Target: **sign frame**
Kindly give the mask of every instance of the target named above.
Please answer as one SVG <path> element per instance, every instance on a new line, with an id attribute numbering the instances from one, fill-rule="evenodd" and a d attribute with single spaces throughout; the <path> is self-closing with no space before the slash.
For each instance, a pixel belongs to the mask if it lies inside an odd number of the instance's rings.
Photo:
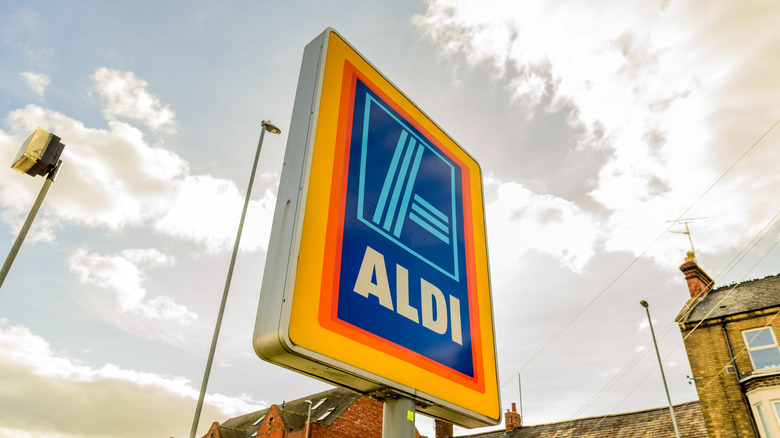
<path id="1" fill-rule="evenodd" d="M 502 420 L 487 253 L 481 171 L 476 161 L 332 28 L 328 28 L 305 47 L 296 94 L 264 273 L 253 341 L 254 350 L 262 359 L 324 381 L 369 395 L 391 391 L 415 400 L 418 411 L 466 427 L 478 427 L 497 424 Z M 424 133 L 424 138 L 461 166 L 461 203 L 464 243 L 464 270 L 468 299 L 463 300 L 470 319 L 462 322 L 472 360 L 470 371 L 464 373 L 410 349 L 345 324 L 345 331 L 332 323 L 334 287 L 333 271 L 335 248 L 340 247 L 339 222 L 343 233 L 343 217 L 347 177 L 348 157 L 345 125 L 352 120 L 350 96 L 354 101 L 355 77 L 399 114 L 412 132 Z M 455 318 L 451 316 L 452 340 L 456 339 Z"/>

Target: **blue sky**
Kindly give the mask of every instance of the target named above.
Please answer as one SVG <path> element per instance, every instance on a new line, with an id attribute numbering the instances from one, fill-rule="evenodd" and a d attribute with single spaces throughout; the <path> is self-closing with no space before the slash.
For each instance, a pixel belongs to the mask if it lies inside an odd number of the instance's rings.
<path id="1" fill-rule="evenodd" d="M 184 436 L 188 435 L 261 122 L 269 119 L 283 129 L 281 136 L 266 136 L 200 431 L 212 422 L 326 389 L 327 385 L 260 361 L 251 349 L 251 338 L 279 176 L 303 47 L 327 27 L 333 27 L 479 161 L 483 172 L 503 406 L 518 401 L 517 372 L 522 375 L 524 422 L 530 424 L 662 406 L 665 402 L 641 299 L 649 300 L 674 403 L 697 397 L 685 377 L 690 371 L 674 318 L 688 296 L 678 268 L 691 245 L 668 220 L 701 217 L 690 225 L 699 263 L 720 285 L 778 273 L 775 187 L 778 182 L 777 80 L 778 8 L 770 2 L 545 2 L 428 0 L 392 2 L 90 2 L 2 1 L 0 22 L 0 162 L 9 166 L 24 137 L 37 126 L 57 133 L 66 145 L 62 170 L 0 293 L 0 377 L 6 390 L 0 397 L 0 436 L 91 437 Z M 0 169 L 0 252 L 9 250 L 43 180 Z M 417 419 L 421 432 L 432 436 L 431 419 Z"/>

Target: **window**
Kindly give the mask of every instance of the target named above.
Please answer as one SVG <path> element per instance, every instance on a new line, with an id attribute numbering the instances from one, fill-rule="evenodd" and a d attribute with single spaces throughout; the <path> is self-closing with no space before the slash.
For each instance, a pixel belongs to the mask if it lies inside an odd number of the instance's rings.
<path id="1" fill-rule="evenodd" d="M 321 406 L 327 399 L 327 397 L 320 400 L 313 406 L 312 405 L 312 410 L 315 410 Z"/>
<path id="2" fill-rule="evenodd" d="M 333 412 L 335 408 L 333 407 L 331 408 L 330 408 L 324 413 L 315 420 L 317 421 L 321 421 L 325 419 L 327 417 Z"/>
<path id="3" fill-rule="evenodd" d="M 748 391 L 747 394 L 748 400 L 751 407 L 754 420 L 759 433 L 760 438 L 780 438 L 780 426 L 779 422 L 780 408 L 780 386 L 772 386 L 768 387 L 762 387 Z"/>
<path id="4" fill-rule="evenodd" d="M 742 332 L 743 336 L 754 370 L 776 367 L 780 367 L 780 352 L 773 332 L 770 326 L 756 329 L 746 330 Z"/>
<path id="5" fill-rule="evenodd" d="M 764 408 L 763 403 L 759 403 L 754 406 L 756 410 L 759 424 L 762 432 L 762 436 L 768 438 L 774 438 L 774 436 L 771 425 L 769 423 L 763 408 Z"/>
<path id="6" fill-rule="evenodd" d="M 776 418 L 780 424 L 780 400 L 772 400 L 771 403 L 773 407 L 775 414 Z"/>

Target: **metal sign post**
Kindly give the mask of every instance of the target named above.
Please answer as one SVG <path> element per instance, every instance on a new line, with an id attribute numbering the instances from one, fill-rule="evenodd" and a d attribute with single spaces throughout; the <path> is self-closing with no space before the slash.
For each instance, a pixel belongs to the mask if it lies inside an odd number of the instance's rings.
<path id="1" fill-rule="evenodd" d="M 382 432 L 382 438 L 414 438 L 415 434 L 415 404 L 412 399 L 402 397 L 388 399 L 384 402 Z"/>

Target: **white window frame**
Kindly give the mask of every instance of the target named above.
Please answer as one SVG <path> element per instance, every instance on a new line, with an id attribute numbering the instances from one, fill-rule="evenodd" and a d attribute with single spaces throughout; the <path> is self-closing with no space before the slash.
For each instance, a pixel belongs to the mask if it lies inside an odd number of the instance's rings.
<path id="1" fill-rule="evenodd" d="M 771 421 L 764 409 L 764 404 L 759 402 L 753 405 L 755 413 L 755 417 L 759 426 L 759 431 L 763 438 L 775 438 L 773 431 L 773 425 L 769 422 Z"/>
<path id="2" fill-rule="evenodd" d="M 773 412 L 774 412 L 775 419 L 780 425 L 780 399 L 772 399 L 769 403 L 771 407 Z"/>
<path id="3" fill-rule="evenodd" d="M 752 409 L 752 415 L 761 438 L 775 438 L 780 437 L 780 418 L 774 406 L 775 403 L 780 404 L 780 387 L 775 386 L 771 387 L 763 387 L 756 390 L 749 391 L 747 394 L 749 404 Z M 763 406 L 763 415 L 764 425 L 759 413 L 759 406 Z M 766 412 L 766 409 L 770 409 L 773 413 Z"/>
<path id="4" fill-rule="evenodd" d="M 752 329 L 743 330 L 741 333 L 745 344 L 745 348 L 748 352 L 752 367 L 754 371 L 773 369 L 779 368 L 777 366 L 773 367 L 767 367 L 757 368 L 752 353 L 755 351 L 765 350 L 775 348 L 780 354 L 780 347 L 778 347 L 777 339 L 776 339 L 773 328 L 769 325 L 764 327 L 759 327 Z M 773 344 L 764 346 L 751 348 L 749 342 L 756 337 L 753 333 L 764 330 L 768 330 L 773 340 Z"/>

